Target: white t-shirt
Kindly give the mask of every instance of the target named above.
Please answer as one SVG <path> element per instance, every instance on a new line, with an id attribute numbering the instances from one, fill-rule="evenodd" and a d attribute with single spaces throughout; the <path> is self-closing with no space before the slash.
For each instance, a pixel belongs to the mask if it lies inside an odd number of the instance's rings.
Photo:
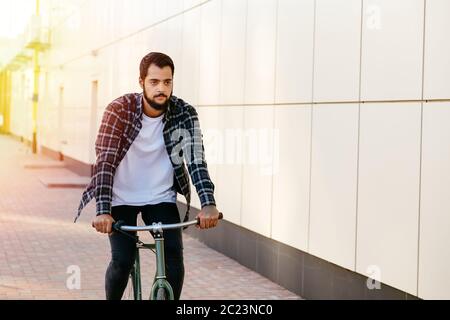
<path id="1" fill-rule="evenodd" d="M 133 205 L 140 206 L 148 204 L 156 204 L 162 202 L 176 202 L 176 191 L 172 190 L 174 173 L 173 168 L 166 150 L 163 134 L 164 125 L 162 121 L 164 114 L 156 118 L 152 118 L 143 113 L 142 128 L 117 168 L 114 176 L 112 200 L 112 206 L 125 205 Z"/>

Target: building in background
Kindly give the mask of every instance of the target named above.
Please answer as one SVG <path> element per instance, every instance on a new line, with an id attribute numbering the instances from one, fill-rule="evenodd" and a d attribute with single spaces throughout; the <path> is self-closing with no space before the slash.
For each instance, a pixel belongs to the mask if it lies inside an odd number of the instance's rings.
<path id="1" fill-rule="evenodd" d="M 37 146 L 40 151 L 55 156 L 62 156 L 81 174 L 89 175 L 95 159 L 94 142 L 103 111 L 109 102 L 125 93 L 141 91 L 138 84 L 140 59 L 150 51 L 161 51 L 171 56 L 175 64 L 174 94 L 196 106 L 204 133 L 206 157 L 216 189 L 216 201 L 226 217 L 220 234 L 194 234 L 213 247 L 305 298 L 399 298 L 450 299 L 450 195 L 450 18 L 450 1 L 442 0 L 130 0 L 61 1 L 41 0 L 42 28 L 48 27 L 49 47 L 39 53 L 40 65 L 37 123 Z M 26 141 L 32 141 L 34 58 L 20 47 L 1 61 L 0 128 Z M 199 208 L 199 200 L 195 196 L 193 206 Z M 14 61 L 20 53 L 26 57 L 19 61 Z"/>

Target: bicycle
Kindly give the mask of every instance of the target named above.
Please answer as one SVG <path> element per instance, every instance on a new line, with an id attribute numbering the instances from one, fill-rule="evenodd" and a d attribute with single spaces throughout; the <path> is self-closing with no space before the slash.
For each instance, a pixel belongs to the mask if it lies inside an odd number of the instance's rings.
<path id="1" fill-rule="evenodd" d="M 200 224 L 199 223 L 200 221 L 198 217 L 197 219 L 181 223 L 171 224 L 164 224 L 155 222 L 151 225 L 143 226 L 130 226 L 124 225 L 124 221 L 120 220 L 113 224 L 113 229 L 129 237 L 133 238 L 136 242 L 136 252 L 135 261 L 131 271 L 129 281 L 124 293 L 127 295 L 127 298 L 131 298 L 130 291 L 132 291 L 134 300 L 142 300 L 142 293 L 140 267 L 140 262 L 139 249 L 148 249 L 154 252 L 156 256 L 156 272 L 149 298 L 151 300 L 173 300 L 174 296 L 172 288 L 166 278 L 164 248 L 164 243 L 163 230 L 182 228 Z M 148 231 L 152 232 L 155 243 L 143 243 L 138 236 L 133 236 L 125 231 L 134 231 L 138 232 L 143 231 Z M 219 219 L 223 219 L 223 215 L 220 211 L 219 215 Z"/>

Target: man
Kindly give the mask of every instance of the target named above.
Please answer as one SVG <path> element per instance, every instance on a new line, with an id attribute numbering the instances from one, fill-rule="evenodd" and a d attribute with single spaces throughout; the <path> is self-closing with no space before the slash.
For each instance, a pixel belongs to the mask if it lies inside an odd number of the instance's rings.
<path id="1" fill-rule="evenodd" d="M 112 222 L 120 220 L 124 220 L 126 225 L 136 225 L 139 211 L 147 225 L 154 222 L 171 223 L 181 222 L 176 203 L 176 192 L 183 194 L 187 201 L 187 210 L 184 220 L 188 219 L 190 204 L 190 194 L 189 173 L 200 199 L 202 209 L 197 216 L 200 220 L 200 228 L 205 229 L 217 226 L 219 216 L 214 197 L 214 185 L 210 179 L 204 155 L 204 150 L 197 112 L 191 105 L 172 95 L 174 67 L 172 59 L 163 53 L 151 52 L 141 60 L 139 83 L 144 93 L 127 94 L 112 101 L 105 110 L 95 145 L 97 158 L 95 163 L 91 182 L 83 193 L 75 222 L 90 199 L 96 198 L 96 216 L 92 222 L 93 227 L 99 232 L 109 234 L 112 258 L 105 275 L 106 299 L 121 299 L 135 258 L 135 243 L 131 238 L 117 232 L 112 232 Z M 175 300 L 180 298 L 184 277 L 182 234 L 180 229 L 164 231 L 167 279 L 173 288 Z"/>

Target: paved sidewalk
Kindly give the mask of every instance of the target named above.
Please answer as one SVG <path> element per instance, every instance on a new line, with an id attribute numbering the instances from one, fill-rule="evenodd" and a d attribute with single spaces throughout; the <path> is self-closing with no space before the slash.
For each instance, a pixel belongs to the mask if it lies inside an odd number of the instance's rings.
<path id="1" fill-rule="evenodd" d="M 82 190 L 77 188 L 46 188 L 40 178 L 77 177 L 76 174 L 64 168 L 25 169 L 24 162 L 46 160 L 41 156 L 33 156 L 25 145 L 7 136 L 0 135 L 0 299 L 104 299 L 104 273 L 110 258 L 109 243 L 107 237 L 94 231 L 89 224 L 95 213 L 95 199 L 86 207 L 77 223 L 72 223 Z M 186 271 L 182 299 L 299 299 L 301 298 L 188 236 L 184 234 L 185 267 Z M 142 267 L 144 295 L 148 295 L 150 284 L 154 274 L 154 255 L 150 252 L 142 252 L 141 263 Z M 81 276 L 80 289 L 68 289 L 67 283 L 78 269 Z M 143 240 L 152 240 L 149 235 Z"/>

